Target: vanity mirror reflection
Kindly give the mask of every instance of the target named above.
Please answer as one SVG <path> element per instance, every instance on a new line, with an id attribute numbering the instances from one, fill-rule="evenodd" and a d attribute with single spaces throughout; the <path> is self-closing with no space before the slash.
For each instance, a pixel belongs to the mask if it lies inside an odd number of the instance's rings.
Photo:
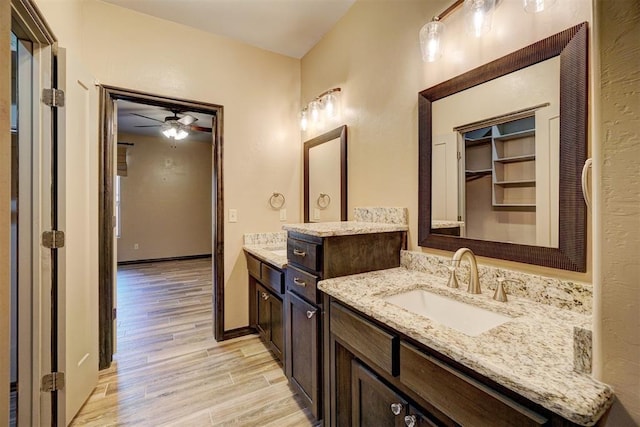
<path id="1" fill-rule="evenodd" d="M 581 191 L 581 170 L 586 158 L 587 136 L 587 24 L 583 23 L 419 93 L 419 143 L 420 147 L 419 184 L 419 246 L 450 250 L 468 246 L 478 255 L 577 271 L 586 271 L 586 210 Z"/>
<path id="2" fill-rule="evenodd" d="M 304 142 L 304 222 L 347 221 L 347 126 L 345 125 Z"/>

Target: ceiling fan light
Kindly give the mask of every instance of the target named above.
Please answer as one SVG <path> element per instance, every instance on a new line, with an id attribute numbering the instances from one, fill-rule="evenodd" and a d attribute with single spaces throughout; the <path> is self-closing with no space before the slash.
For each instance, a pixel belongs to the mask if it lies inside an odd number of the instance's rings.
<path id="1" fill-rule="evenodd" d="M 181 140 L 186 138 L 189 134 L 187 130 L 186 130 L 184 126 L 180 126 L 176 131 L 176 135 L 174 137 L 175 140 Z"/>

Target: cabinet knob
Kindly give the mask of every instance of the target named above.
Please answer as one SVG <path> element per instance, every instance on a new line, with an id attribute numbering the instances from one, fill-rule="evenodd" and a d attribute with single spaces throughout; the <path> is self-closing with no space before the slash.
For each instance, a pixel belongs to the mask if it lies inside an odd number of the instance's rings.
<path id="1" fill-rule="evenodd" d="M 269 295 L 267 293 L 263 292 L 262 293 L 262 297 L 264 301 L 265 299 L 265 301 L 269 299 Z"/>
<path id="2" fill-rule="evenodd" d="M 405 425 L 408 427 L 413 427 L 417 426 L 417 417 L 414 415 L 408 415 L 404 417 Z"/>
<path id="3" fill-rule="evenodd" d="M 297 285 L 303 287 L 307 286 L 306 285 L 306 282 L 303 281 L 297 277 L 294 277 L 293 282 Z"/>
<path id="4" fill-rule="evenodd" d="M 307 311 L 306 314 L 307 318 L 311 319 L 315 314 L 316 312 L 316 310 L 311 311 L 312 310 Z"/>
<path id="5" fill-rule="evenodd" d="M 293 254 L 297 256 L 304 257 L 306 256 L 306 252 L 303 251 L 298 249 L 294 249 L 293 252 Z"/>
<path id="6" fill-rule="evenodd" d="M 392 413 L 397 416 L 398 415 L 402 412 L 403 408 L 403 404 L 401 403 L 393 403 L 390 405 L 391 411 Z"/>

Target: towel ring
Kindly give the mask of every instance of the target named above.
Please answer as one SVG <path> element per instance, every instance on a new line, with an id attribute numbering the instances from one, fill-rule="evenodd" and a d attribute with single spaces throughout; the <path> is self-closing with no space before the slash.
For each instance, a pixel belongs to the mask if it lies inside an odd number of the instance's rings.
<path id="1" fill-rule="evenodd" d="M 285 203 L 285 198 L 283 194 L 278 192 L 274 192 L 270 198 L 269 201 L 269 205 L 274 209 L 279 209 L 283 207 Z"/>
<path id="2" fill-rule="evenodd" d="M 316 202 L 318 207 L 321 209 L 325 209 L 330 205 L 331 201 L 331 199 L 329 195 L 325 193 L 320 193 L 320 194 Z"/>

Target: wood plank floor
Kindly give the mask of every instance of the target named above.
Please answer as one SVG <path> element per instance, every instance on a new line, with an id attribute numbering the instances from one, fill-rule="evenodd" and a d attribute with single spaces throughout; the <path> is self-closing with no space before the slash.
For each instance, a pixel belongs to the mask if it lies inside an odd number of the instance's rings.
<path id="1" fill-rule="evenodd" d="M 291 393 L 281 367 L 256 335 L 216 343 L 212 333 L 212 310 L 211 259 L 202 259 L 121 266 L 118 271 L 118 344 L 114 362 L 109 369 L 101 371 L 97 387 L 73 422 L 73 426 L 113 426 L 117 425 L 148 426 L 172 425 L 179 426 L 309 426 L 308 411 L 300 409 L 297 396 Z"/>

